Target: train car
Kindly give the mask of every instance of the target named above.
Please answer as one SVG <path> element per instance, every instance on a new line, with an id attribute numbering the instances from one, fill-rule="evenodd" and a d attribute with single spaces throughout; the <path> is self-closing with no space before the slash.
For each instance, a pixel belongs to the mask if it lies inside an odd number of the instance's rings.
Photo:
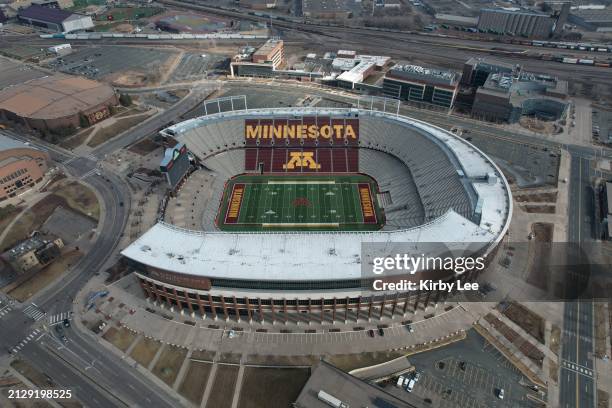
<path id="1" fill-rule="evenodd" d="M 561 62 L 569 64 L 577 64 L 578 60 L 579 59 L 573 58 L 564 57 Z"/>
<path id="2" fill-rule="evenodd" d="M 577 63 L 583 65 L 592 65 L 594 64 L 594 60 L 590 59 L 579 59 Z"/>

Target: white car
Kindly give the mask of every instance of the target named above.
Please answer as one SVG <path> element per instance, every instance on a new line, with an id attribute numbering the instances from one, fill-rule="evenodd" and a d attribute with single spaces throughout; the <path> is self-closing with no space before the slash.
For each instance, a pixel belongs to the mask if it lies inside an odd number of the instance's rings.
<path id="1" fill-rule="evenodd" d="M 408 384 L 406 388 L 406 389 L 408 392 L 412 392 L 414 387 L 416 383 L 417 382 L 413 379 L 411 379 Z"/>
<path id="2" fill-rule="evenodd" d="M 397 381 L 396 386 L 401 387 L 403 385 L 404 379 L 406 377 L 402 376 L 399 376 Z"/>
<path id="3" fill-rule="evenodd" d="M 500 390 L 499 388 L 498 394 L 499 395 L 497 395 L 499 399 L 503 400 L 504 399 L 504 395 L 505 393 L 503 388 L 501 388 Z"/>

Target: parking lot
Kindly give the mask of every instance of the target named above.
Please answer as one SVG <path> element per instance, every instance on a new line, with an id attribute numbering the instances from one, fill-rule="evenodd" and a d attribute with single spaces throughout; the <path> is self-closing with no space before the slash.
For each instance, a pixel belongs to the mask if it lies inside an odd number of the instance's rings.
<path id="1" fill-rule="evenodd" d="M 594 108 L 592 112 L 592 133 L 594 141 L 597 142 L 607 144 L 612 144 L 612 111 Z"/>
<path id="2" fill-rule="evenodd" d="M 96 47 L 81 48 L 77 51 L 65 56 L 54 59 L 49 65 L 53 69 L 72 74 L 82 75 L 90 78 L 95 79 L 129 70 L 143 71 L 163 65 L 166 61 L 174 52 L 169 50 L 152 48 L 120 46 L 98 46 Z"/>
<path id="3" fill-rule="evenodd" d="M 227 57 L 213 54 L 205 54 L 185 53 L 171 75 L 168 82 L 178 82 L 192 80 L 197 80 L 207 78 L 207 76 L 218 74 L 227 69 Z"/>
<path id="4" fill-rule="evenodd" d="M 547 184 L 556 185 L 560 160 L 560 154 L 547 148 L 519 143 L 510 143 L 473 132 L 462 135 L 464 138 L 492 157 L 503 170 L 508 170 L 509 174 L 521 188 L 528 187 L 534 187 Z"/>
<path id="5" fill-rule="evenodd" d="M 537 402 L 527 398 L 528 393 L 538 398 L 543 398 L 529 388 L 530 384 L 510 362 L 473 330 L 470 330 L 466 339 L 443 348 L 414 355 L 408 358 L 422 376 L 414 388 L 413 394 L 422 398 L 431 400 L 433 406 L 441 407 L 482 408 L 507 407 L 537 407 Z M 498 398 L 500 389 L 504 389 L 504 399 Z"/>
<path id="6" fill-rule="evenodd" d="M 0 57 L 0 71 L 2 74 L 0 77 L 0 90 L 6 87 L 23 83 L 32 79 L 43 77 L 46 73 L 31 67 L 31 66 L 14 62 L 6 58 Z"/>

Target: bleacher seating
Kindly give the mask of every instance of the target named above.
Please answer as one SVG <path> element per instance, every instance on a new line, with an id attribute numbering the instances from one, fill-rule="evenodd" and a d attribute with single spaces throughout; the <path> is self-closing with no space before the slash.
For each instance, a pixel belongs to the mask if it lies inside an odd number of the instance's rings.
<path id="1" fill-rule="evenodd" d="M 357 171 L 365 173 L 376 179 L 381 190 L 390 192 L 392 204 L 385 208 L 388 229 L 412 227 L 437 218 L 451 209 L 467 218 L 471 218 L 474 206 L 451 158 L 442 146 L 417 129 L 388 119 L 362 114 L 360 118 L 360 150 L 337 148 L 319 148 L 315 156 L 322 172 L 338 172 Z M 257 163 L 263 163 L 263 172 L 281 171 L 287 156 L 287 148 L 250 148 L 244 153 L 244 117 L 212 120 L 207 124 L 181 134 L 179 139 L 186 144 L 189 150 L 202 160 L 203 164 L 225 180 L 237 174 L 257 170 Z"/>

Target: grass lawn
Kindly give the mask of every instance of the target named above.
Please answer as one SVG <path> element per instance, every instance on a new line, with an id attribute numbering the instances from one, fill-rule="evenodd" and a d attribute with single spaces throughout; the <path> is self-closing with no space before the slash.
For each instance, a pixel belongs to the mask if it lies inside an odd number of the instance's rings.
<path id="1" fill-rule="evenodd" d="M 212 390 L 207 402 L 207 406 L 217 408 L 231 408 L 232 402 L 232 398 L 237 378 L 239 368 L 238 366 L 220 365 L 217 368 Z"/>
<path id="2" fill-rule="evenodd" d="M 71 150 L 83 144 L 87 138 L 95 129 L 94 127 L 83 130 L 75 135 L 68 138 L 62 140 L 59 144 L 62 147 Z"/>
<path id="3" fill-rule="evenodd" d="M 502 313 L 544 345 L 545 342 L 544 334 L 545 332 L 545 320 L 537 314 L 518 303 L 512 302 L 508 308 Z"/>
<path id="4" fill-rule="evenodd" d="M 68 9 L 71 10 L 79 10 L 91 5 L 101 5 L 106 4 L 106 0 L 73 0 L 73 6 Z"/>
<path id="5" fill-rule="evenodd" d="M 18 216 L 22 209 L 21 207 L 12 205 L 8 205 L 0 208 L 0 231 L 4 231 L 7 226 Z"/>
<path id="6" fill-rule="evenodd" d="M 44 198 L 28 209 L 23 212 L 21 216 L 13 225 L 0 245 L 0 252 L 3 252 L 18 242 L 27 238 L 32 231 L 39 229 L 46 220 L 52 213 L 55 208 L 59 205 L 68 205 L 62 198 L 52 194 Z"/>
<path id="7" fill-rule="evenodd" d="M 247 175 L 236 176 L 227 183 L 217 219 L 217 225 L 223 230 L 269 231 L 288 230 L 324 231 L 363 230 L 379 230 L 384 224 L 384 217 L 382 211 L 378 206 L 376 198 L 377 187 L 375 181 L 368 176 L 358 174 L 354 175 L 332 175 L 328 176 L 310 175 L 293 176 Z"/>
<path id="8" fill-rule="evenodd" d="M 73 266 L 74 266 L 83 255 L 81 251 L 72 251 L 65 254 L 27 280 L 7 293 L 19 301 L 22 302 L 30 298 L 62 275 Z"/>
<path id="9" fill-rule="evenodd" d="M 190 401 L 199 406 L 203 396 L 206 385 L 213 364 L 193 361 L 190 361 L 188 369 L 182 382 L 178 389 L 178 392 Z"/>
<path id="10" fill-rule="evenodd" d="M 185 358 L 187 354 L 187 350 L 182 348 L 174 347 L 176 346 L 167 345 L 161 353 L 160 357 L 155 366 L 152 372 L 169 386 L 172 387 Z"/>
<path id="11" fill-rule="evenodd" d="M 238 405 L 239 408 L 256 408 L 260 407 L 273 408 L 281 408 L 290 407 L 292 403 L 296 400 L 301 390 L 308 379 L 310 374 L 310 369 L 306 368 L 276 368 L 246 367 Z M 274 394 L 274 398 L 269 397 Z"/>
<path id="12" fill-rule="evenodd" d="M 91 189 L 76 181 L 66 181 L 56 186 L 53 190 L 54 194 L 63 198 L 71 208 L 97 221 L 99 218 L 100 207 L 96 195 Z"/>
<path id="13" fill-rule="evenodd" d="M 119 119 L 111 125 L 98 129 L 98 130 L 88 143 L 88 146 L 95 147 L 117 136 L 123 132 L 141 123 L 154 114 L 150 112 L 127 118 Z"/>
<path id="14" fill-rule="evenodd" d="M 165 10 L 163 8 L 153 7 L 114 7 L 97 17 L 97 21 L 106 21 L 108 20 L 108 16 L 112 16 L 112 20 L 108 21 L 115 21 L 136 20 L 143 18 L 147 18 L 159 14 Z"/>
<path id="15" fill-rule="evenodd" d="M 141 365 L 146 368 L 147 368 L 153 359 L 155 355 L 161 346 L 161 343 L 153 339 L 149 338 L 143 337 L 135 346 L 132 351 L 130 356 Z"/>
<path id="16" fill-rule="evenodd" d="M 137 335 L 124 327 L 117 328 L 115 327 L 110 327 L 102 337 L 109 342 L 122 351 L 125 352 L 134 341 Z"/>

